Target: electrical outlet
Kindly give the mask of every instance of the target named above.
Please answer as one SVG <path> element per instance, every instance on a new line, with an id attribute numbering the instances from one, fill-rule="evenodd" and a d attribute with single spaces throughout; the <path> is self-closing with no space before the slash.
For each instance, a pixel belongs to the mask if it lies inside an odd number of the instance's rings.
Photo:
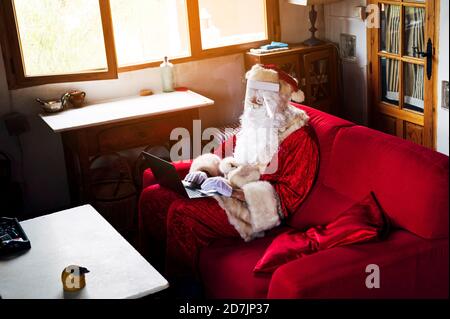
<path id="1" fill-rule="evenodd" d="M 449 81 L 442 81 L 442 98 L 441 107 L 444 109 L 449 109 Z"/>
<path id="2" fill-rule="evenodd" d="M 340 45 L 341 55 L 342 59 L 349 61 L 356 61 L 357 57 L 356 56 L 356 36 L 354 35 L 341 33 L 340 38 Z"/>

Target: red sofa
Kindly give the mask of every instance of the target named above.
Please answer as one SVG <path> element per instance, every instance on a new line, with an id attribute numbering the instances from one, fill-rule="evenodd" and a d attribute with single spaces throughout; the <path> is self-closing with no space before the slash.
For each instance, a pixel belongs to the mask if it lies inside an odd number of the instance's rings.
<path id="1" fill-rule="evenodd" d="M 448 260 L 449 172 L 448 157 L 404 140 L 369 129 L 305 106 L 297 105 L 308 113 L 311 118 L 310 123 L 317 133 L 320 145 L 320 168 L 317 180 L 307 199 L 298 211 L 288 220 L 288 225 L 271 231 L 266 237 L 246 243 L 241 240 L 219 240 L 201 251 L 199 265 L 206 296 L 210 298 L 448 298 L 448 283 L 449 265 Z M 275 236 L 292 228 L 303 230 L 309 227 L 328 223 L 354 203 L 360 200 L 373 190 L 382 208 L 391 221 L 392 229 L 384 241 L 332 248 L 290 262 L 281 266 L 271 275 L 254 275 L 253 268 Z M 379 265 L 380 272 L 380 288 L 370 289 L 366 287 L 366 267 L 371 264 Z M 150 171 L 145 171 L 144 176 L 144 185 L 149 186 L 156 183 Z M 179 174 L 183 177 L 189 169 L 189 164 L 178 165 Z"/>

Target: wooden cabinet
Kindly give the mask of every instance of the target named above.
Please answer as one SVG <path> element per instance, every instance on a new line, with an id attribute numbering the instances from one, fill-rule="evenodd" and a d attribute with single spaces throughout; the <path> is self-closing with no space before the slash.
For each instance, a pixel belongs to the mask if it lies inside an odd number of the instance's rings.
<path id="1" fill-rule="evenodd" d="M 336 48 L 333 44 L 327 43 L 313 47 L 308 47 L 301 45 L 291 45 L 289 50 L 278 51 L 270 53 L 261 54 L 247 53 L 245 57 L 246 69 L 248 70 L 255 64 L 274 64 L 298 80 L 300 88 L 305 94 L 305 100 L 303 104 L 310 106 L 325 112 L 340 115 L 339 94 L 339 81 L 338 52 Z"/>
<path id="2" fill-rule="evenodd" d="M 115 123 L 98 125 L 90 127 L 62 132 L 62 139 L 64 148 L 67 172 L 72 203 L 74 205 L 78 205 L 86 203 L 92 203 L 92 192 L 90 191 L 91 179 L 91 159 L 98 156 L 110 154 L 138 147 L 143 147 L 151 145 L 163 145 L 167 143 L 175 143 L 169 139 L 171 131 L 175 128 L 186 128 L 192 135 L 192 126 L 193 120 L 199 119 L 199 113 L 198 108 L 193 108 L 188 110 L 166 114 L 151 116 L 134 120 L 125 120 Z"/>

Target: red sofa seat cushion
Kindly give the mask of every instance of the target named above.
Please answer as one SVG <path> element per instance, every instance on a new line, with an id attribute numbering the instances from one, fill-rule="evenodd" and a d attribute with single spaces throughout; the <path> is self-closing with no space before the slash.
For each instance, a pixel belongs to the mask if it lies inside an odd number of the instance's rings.
<path id="1" fill-rule="evenodd" d="M 374 298 L 448 298 L 449 261 L 448 256 L 448 239 L 428 240 L 423 239 L 403 230 L 396 230 L 385 241 L 332 248 L 298 259 L 280 267 L 273 274 L 268 294 L 268 298 L 284 299 L 297 298 L 307 299 L 312 298 L 326 299 L 331 298 L 359 298 L 363 299 Z M 366 284 L 366 278 L 370 274 L 366 272 L 366 266 L 376 264 L 380 271 L 380 289 L 367 289 Z"/>
<path id="2" fill-rule="evenodd" d="M 271 275 L 261 274 L 254 275 L 253 270 L 258 260 L 264 253 L 266 249 L 277 235 L 289 230 L 285 228 L 279 228 L 270 232 L 263 238 L 246 243 L 239 239 L 224 239 L 218 240 L 209 246 L 202 249 L 200 253 L 199 266 L 201 277 L 204 286 L 206 297 L 211 298 L 223 299 L 232 298 L 244 299 L 255 298 L 266 298 L 268 289 L 270 283 Z"/>
<path id="3" fill-rule="evenodd" d="M 448 238 L 449 199 L 448 194 L 449 188 L 448 178 L 449 174 L 448 157 L 410 142 L 373 130 L 359 126 L 341 129 L 337 134 L 332 153 L 329 170 L 324 182 L 328 186 L 337 190 L 354 201 L 371 191 L 375 193 L 381 205 L 392 221 L 393 225 L 410 231 L 422 237 L 430 239 L 439 238 Z"/>

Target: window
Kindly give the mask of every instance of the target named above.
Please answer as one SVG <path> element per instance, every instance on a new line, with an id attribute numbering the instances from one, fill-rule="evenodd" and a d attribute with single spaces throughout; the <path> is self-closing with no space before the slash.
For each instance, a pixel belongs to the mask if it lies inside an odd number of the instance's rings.
<path id="1" fill-rule="evenodd" d="M 268 39 L 266 24 L 266 16 L 265 1 L 259 0 L 229 0 L 225 1 L 209 0 L 199 0 L 200 18 L 202 45 L 203 49 L 208 49 L 244 43 L 259 41 Z"/>
<path id="2" fill-rule="evenodd" d="M 160 60 L 165 56 L 172 58 L 186 57 L 190 55 L 190 51 L 188 17 L 186 7 L 186 0 L 110 0 L 117 56 L 118 67 L 121 67 L 146 63 Z"/>
<path id="3" fill-rule="evenodd" d="M 90 0 L 54 1 L 49 0 L 43 1 L 14 0 L 14 7 L 24 66 L 24 72 L 27 77 L 47 75 L 53 75 L 77 73 L 95 70 L 107 70 L 106 52 L 103 37 L 100 8 L 98 2 Z"/>
<path id="4" fill-rule="evenodd" d="M 1 0 L 0 5 L 0 32 L 3 55 L 10 89 L 50 83 L 118 78 L 116 73 L 156 66 L 167 56 L 175 63 L 239 52 L 264 44 L 272 40 L 279 40 L 278 0 L 229 0 L 225 1 L 213 0 L 69 0 Z"/>

